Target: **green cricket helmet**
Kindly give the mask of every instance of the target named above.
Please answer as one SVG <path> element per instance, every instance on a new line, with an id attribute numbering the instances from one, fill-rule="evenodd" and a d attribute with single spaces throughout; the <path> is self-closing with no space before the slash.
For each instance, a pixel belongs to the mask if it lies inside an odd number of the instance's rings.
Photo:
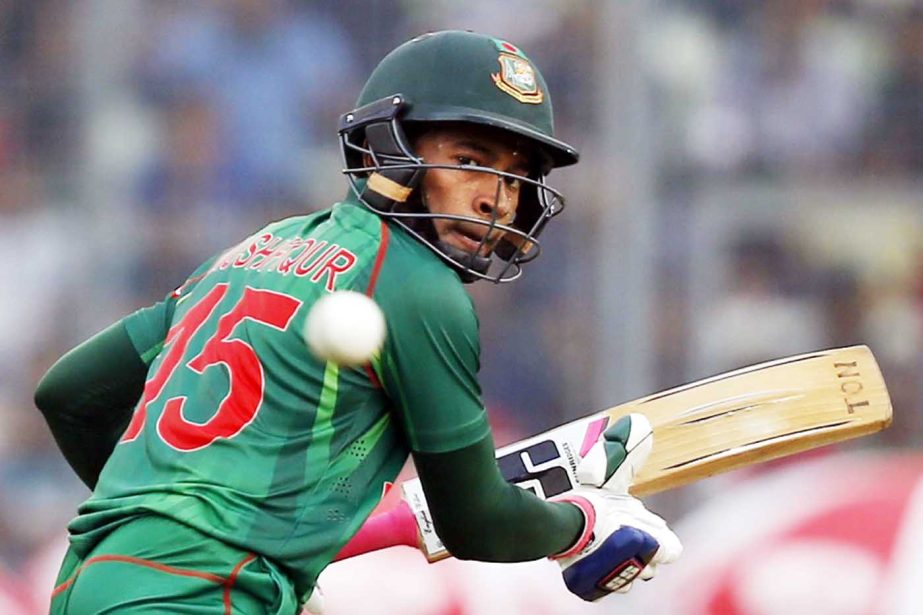
<path id="1" fill-rule="evenodd" d="M 500 282 L 519 278 L 523 264 L 536 258 L 541 251 L 537 238 L 549 220 L 565 207 L 562 194 L 545 183 L 545 176 L 554 168 L 577 163 L 578 151 L 554 137 L 552 104 L 543 77 L 523 52 L 509 42 L 468 31 L 442 31 L 419 36 L 393 50 L 375 68 L 361 93 L 355 110 L 341 116 L 338 129 L 346 174 L 355 193 L 363 203 L 381 215 L 391 217 L 458 270 L 464 282 L 485 279 Z M 428 125 L 471 123 L 507 132 L 532 149 L 531 168 L 526 177 L 487 167 L 431 164 L 416 155 L 406 133 L 424 131 Z M 495 214 L 490 218 L 431 213 L 417 187 L 428 168 L 461 168 L 496 175 L 498 199 L 503 180 L 515 179 L 521 183 L 519 203 L 514 221 L 502 224 Z M 439 240 L 432 222 L 436 217 L 471 222 L 487 227 L 478 248 L 470 253 Z M 481 256 L 483 244 L 498 229 L 504 233 L 488 256 Z"/>

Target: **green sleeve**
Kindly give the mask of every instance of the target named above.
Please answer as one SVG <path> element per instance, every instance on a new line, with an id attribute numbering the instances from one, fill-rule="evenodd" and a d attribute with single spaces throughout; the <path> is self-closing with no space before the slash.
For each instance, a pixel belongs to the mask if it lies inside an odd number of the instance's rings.
<path id="1" fill-rule="evenodd" d="M 504 481 L 494 456 L 494 447 L 478 379 L 480 348 L 477 316 L 470 298 L 455 273 L 413 241 L 402 243 L 405 237 L 398 231 L 394 233 L 394 249 L 389 252 L 374 295 L 384 312 L 389 331 L 376 370 L 402 424 L 438 535 L 455 557 L 488 561 L 526 561 L 561 552 L 574 543 L 583 529 L 583 514 L 573 504 L 544 502 L 531 493 Z"/>
<path id="2" fill-rule="evenodd" d="M 563 551 L 574 544 L 582 531 L 584 522 L 582 513 L 572 504 L 544 502 L 529 492 L 504 481 L 495 462 L 493 440 L 488 436 L 465 448 L 445 453 L 415 453 L 414 462 L 425 493 L 436 531 L 448 550 L 457 558 L 504 562 L 533 560 Z"/>
<path id="3" fill-rule="evenodd" d="M 161 349 L 170 326 L 176 303 L 186 289 L 198 281 L 214 260 L 210 259 L 184 285 L 155 305 L 138 310 L 74 348 L 58 360 L 41 379 L 34 394 L 35 404 L 42 413 L 63 455 L 80 479 L 90 488 L 94 488 L 101 471 L 123 432 L 142 394 L 149 366 Z"/>
<path id="4" fill-rule="evenodd" d="M 565 503 L 549 503 L 503 480 L 495 460 L 495 452 L 478 379 L 480 346 L 477 316 L 470 298 L 455 273 L 419 246 L 401 246 L 402 236 L 395 232 L 395 250 L 389 253 L 374 296 L 385 312 L 389 333 L 376 371 L 401 420 L 439 536 L 456 557 L 492 561 L 520 561 L 536 559 L 565 550 L 575 542 L 583 528 L 583 515 L 575 506 Z M 423 250 L 425 254 L 413 254 L 414 247 Z"/>
<path id="5" fill-rule="evenodd" d="M 145 364 L 149 365 L 162 349 L 170 326 L 176 303 L 175 298 L 171 295 L 164 300 L 152 306 L 140 309 L 130 315 L 123 320 L 126 332 L 137 354 Z"/>
<path id="6" fill-rule="evenodd" d="M 409 281 L 402 276 L 390 280 L 388 269 L 383 272 L 375 296 L 387 316 L 388 334 L 379 364 L 379 372 L 383 387 L 399 413 L 411 450 L 435 453 L 461 448 L 479 440 L 490 432 L 478 379 L 479 357 L 478 321 L 471 301 L 455 274 L 440 262 L 436 274 L 424 268 Z"/>
<path id="7" fill-rule="evenodd" d="M 39 383 L 34 396 L 35 403 L 42 413 L 63 455 L 80 479 L 90 488 L 94 488 L 101 471 L 131 416 L 133 409 L 142 393 L 148 367 L 140 358 L 127 333 L 124 323 L 120 321 L 99 333 L 67 353 L 52 366 Z"/>

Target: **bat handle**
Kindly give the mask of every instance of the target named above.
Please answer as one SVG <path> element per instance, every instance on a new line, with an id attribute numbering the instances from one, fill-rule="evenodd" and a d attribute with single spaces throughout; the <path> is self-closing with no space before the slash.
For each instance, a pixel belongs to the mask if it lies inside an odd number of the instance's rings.
<path id="1" fill-rule="evenodd" d="M 414 514 L 406 501 L 402 500 L 394 509 L 374 515 L 367 520 L 355 535 L 334 558 L 334 562 L 339 561 L 370 552 L 395 546 L 404 545 L 420 549 L 420 539 Z"/>

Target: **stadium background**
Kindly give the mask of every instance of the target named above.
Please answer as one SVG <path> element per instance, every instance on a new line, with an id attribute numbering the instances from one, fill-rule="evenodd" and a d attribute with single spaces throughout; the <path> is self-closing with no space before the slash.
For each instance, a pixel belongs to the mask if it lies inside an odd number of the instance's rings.
<path id="1" fill-rule="evenodd" d="M 65 350 L 128 311 L 159 299 L 204 258 L 267 219 L 325 207 L 344 193 L 334 129 L 337 115 L 350 109 L 364 78 L 384 52 L 420 31 L 469 27 L 509 39 L 530 52 L 552 88 L 559 135 L 582 150 L 583 163 L 550 178 L 569 198 L 569 208 L 544 235 L 545 253 L 517 284 L 471 287 L 482 316 L 484 393 L 502 443 L 613 403 L 752 362 L 824 347 L 867 342 L 878 356 L 895 401 L 895 425 L 882 435 L 787 463 L 709 481 L 649 501 L 676 526 L 688 545 L 684 559 L 652 583 L 590 612 L 757 614 L 921 613 L 922 538 L 909 520 L 922 517 L 923 433 L 923 8 L 914 0 L 568 0 L 366 0 L 211 0 L 2 0 L 0 7 L 0 418 L 0 613 L 41 613 L 62 548 L 64 527 L 87 492 L 67 470 L 30 398 L 39 375 Z M 564 592 L 549 562 L 502 567 L 454 562 L 426 568 L 410 552 L 395 551 L 332 567 L 325 575 L 330 613 L 577 613 L 584 607 Z"/>

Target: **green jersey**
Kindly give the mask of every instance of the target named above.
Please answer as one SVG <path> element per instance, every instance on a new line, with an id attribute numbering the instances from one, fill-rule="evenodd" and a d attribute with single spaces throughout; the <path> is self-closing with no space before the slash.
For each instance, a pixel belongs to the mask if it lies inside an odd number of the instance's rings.
<path id="1" fill-rule="evenodd" d="M 156 306 L 137 312 L 124 322 L 133 344 L 150 367 L 144 391 L 129 425 L 101 473 L 96 489 L 69 527 L 75 549 L 88 549 L 113 527 L 141 513 L 167 516 L 223 541 L 273 559 L 288 570 L 300 595 L 312 586 L 318 574 L 360 526 L 379 499 L 385 483 L 394 479 L 411 450 L 433 454 L 455 450 L 484 438 L 489 432 L 477 377 L 479 350 L 477 317 L 457 274 L 398 225 L 384 220 L 355 202 L 347 201 L 319 213 L 275 222 L 206 263 L 182 286 Z M 345 368 L 318 360 L 308 350 L 302 335 L 306 314 L 317 299 L 334 290 L 357 290 L 372 295 L 385 313 L 389 333 L 383 349 L 367 368 Z"/>

